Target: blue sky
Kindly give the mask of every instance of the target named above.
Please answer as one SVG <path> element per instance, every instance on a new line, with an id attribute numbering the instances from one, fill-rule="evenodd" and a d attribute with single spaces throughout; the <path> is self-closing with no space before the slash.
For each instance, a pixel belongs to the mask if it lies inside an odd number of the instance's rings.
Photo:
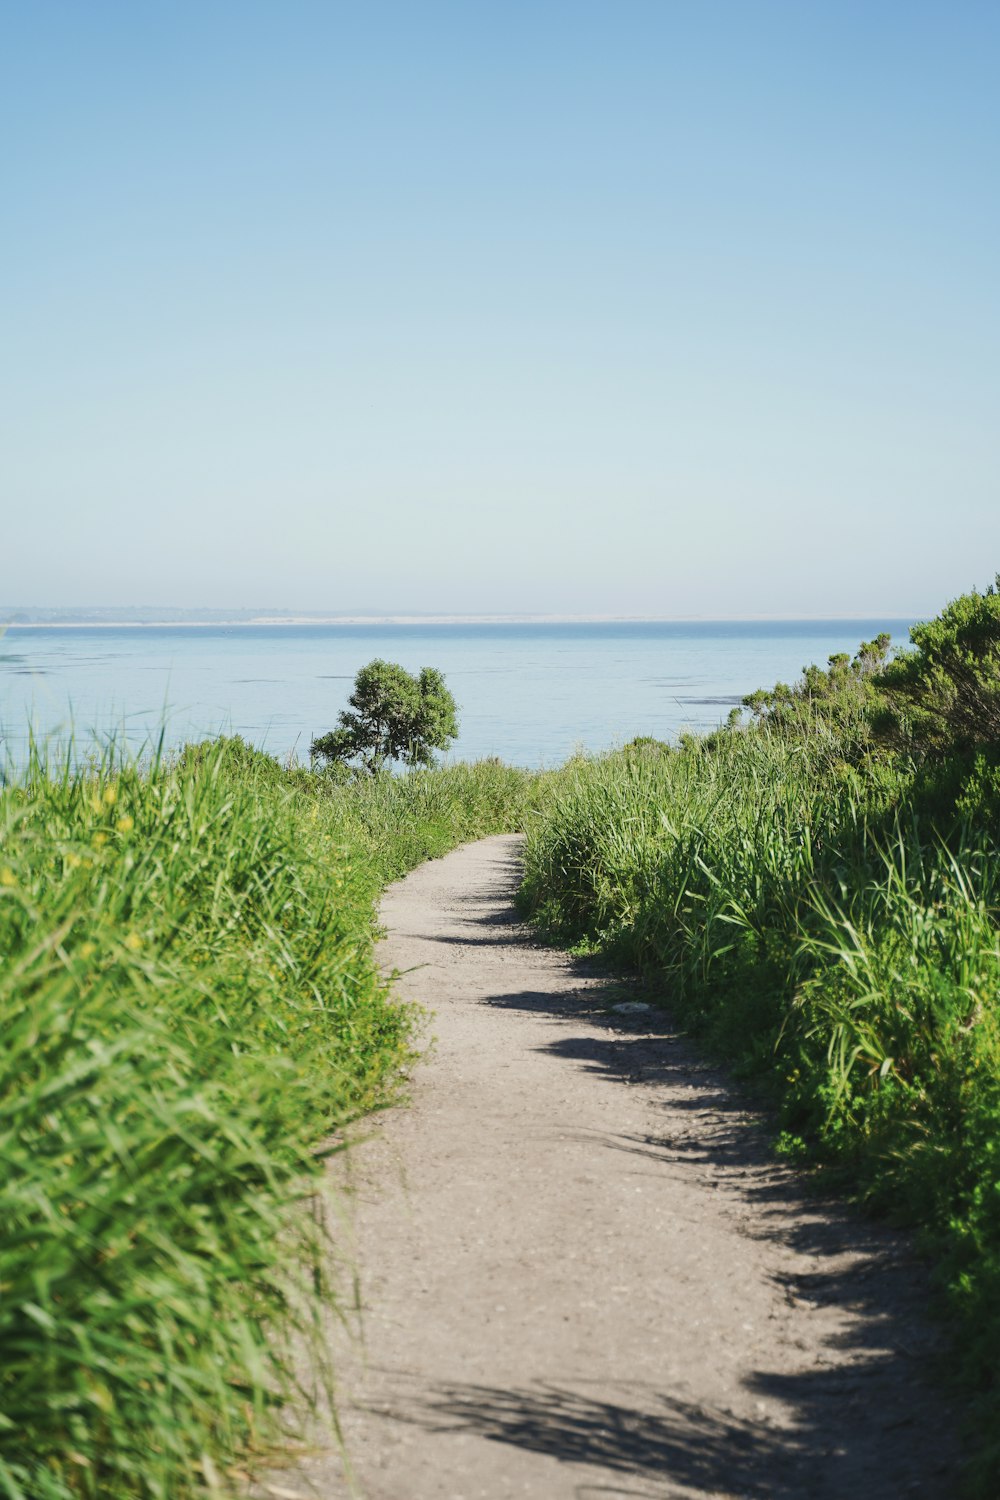
<path id="1" fill-rule="evenodd" d="M 5 356 L 0 381 L 1 604 L 279 607 L 352 612 L 549 612 L 673 615 L 925 614 L 1000 569 L 1000 206 L 1000 7 L 990 3 L 609 0 L 367 3 L 41 1 L 4 8 L 0 22 L 0 126 L 5 141 L 0 252 Z"/>

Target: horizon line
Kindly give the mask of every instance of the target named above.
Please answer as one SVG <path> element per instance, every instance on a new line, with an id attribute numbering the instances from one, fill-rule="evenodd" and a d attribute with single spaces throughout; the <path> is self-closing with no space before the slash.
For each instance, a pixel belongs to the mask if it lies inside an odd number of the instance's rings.
<path id="1" fill-rule="evenodd" d="M 73 611 L 64 619 L 4 619 L 0 610 L 0 629 L 82 629 L 107 627 L 138 629 L 177 627 L 194 629 L 271 627 L 315 625 L 453 625 L 498 624 L 687 624 L 848 623 L 866 621 L 882 621 L 886 623 L 911 623 L 928 617 L 917 613 L 897 614 L 860 613 L 809 615 L 794 614 L 700 615 L 534 613 L 426 614 L 262 615 L 208 619 L 167 619 L 73 618 Z"/>

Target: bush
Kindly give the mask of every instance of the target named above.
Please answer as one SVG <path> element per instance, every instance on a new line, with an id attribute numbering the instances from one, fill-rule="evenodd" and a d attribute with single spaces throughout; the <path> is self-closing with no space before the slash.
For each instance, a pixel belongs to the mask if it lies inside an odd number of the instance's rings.
<path id="1" fill-rule="evenodd" d="M 935 620 L 914 627 L 910 633 L 912 648 L 885 669 L 880 684 L 884 701 L 876 722 L 878 730 L 888 744 L 919 754 L 943 755 L 1000 745 L 1000 574 L 994 584 L 981 594 L 974 591 L 952 602 Z"/>

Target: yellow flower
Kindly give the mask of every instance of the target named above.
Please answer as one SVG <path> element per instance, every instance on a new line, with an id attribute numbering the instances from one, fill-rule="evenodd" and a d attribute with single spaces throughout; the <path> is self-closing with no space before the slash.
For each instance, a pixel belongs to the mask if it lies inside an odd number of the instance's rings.
<path id="1" fill-rule="evenodd" d="M 102 848 L 107 842 L 107 833 L 100 831 L 93 835 L 92 844 L 94 848 Z"/>
<path id="2" fill-rule="evenodd" d="M 80 957 L 85 960 L 89 960 L 96 953 L 96 944 L 89 941 L 82 944 L 79 951 Z"/>
<path id="3" fill-rule="evenodd" d="M 82 861 L 80 856 L 74 852 L 70 852 L 65 857 L 65 863 L 68 868 L 74 869 L 80 866 Z"/>
<path id="4" fill-rule="evenodd" d="M 3 867 L 0 871 L 0 885 L 10 888 L 16 885 L 16 879 L 12 870 L 8 867 Z"/>
<path id="5" fill-rule="evenodd" d="M 113 806 L 117 799 L 117 791 L 115 787 L 110 785 L 104 789 L 103 798 L 104 803 L 109 807 Z"/>
<path id="6" fill-rule="evenodd" d="M 118 831 L 122 833 L 126 833 L 132 830 L 134 826 L 134 820 L 132 816 L 128 815 L 124 815 L 117 820 L 116 826 Z"/>
<path id="7" fill-rule="evenodd" d="M 141 950 L 143 945 L 142 939 L 138 933 L 134 932 L 130 932 L 126 937 L 124 941 L 126 948 L 133 952 L 137 952 Z"/>

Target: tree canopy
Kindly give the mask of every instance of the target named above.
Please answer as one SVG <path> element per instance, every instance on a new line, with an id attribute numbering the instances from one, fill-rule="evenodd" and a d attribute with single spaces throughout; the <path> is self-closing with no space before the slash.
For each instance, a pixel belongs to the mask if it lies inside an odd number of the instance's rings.
<path id="1" fill-rule="evenodd" d="M 312 757 L 356 767 L 374 775 L 392 760 L 411 766 L 434 764 L 434 750 L 446 750 L 458 733 L 457 706 L 439 670 L 424 667 L 416 677 L 397 664 L 376 659 L 359 670 L 349 702 L 351 708 L 341 711 L 336 728 L 313 740 L 311 748 Z"/>

